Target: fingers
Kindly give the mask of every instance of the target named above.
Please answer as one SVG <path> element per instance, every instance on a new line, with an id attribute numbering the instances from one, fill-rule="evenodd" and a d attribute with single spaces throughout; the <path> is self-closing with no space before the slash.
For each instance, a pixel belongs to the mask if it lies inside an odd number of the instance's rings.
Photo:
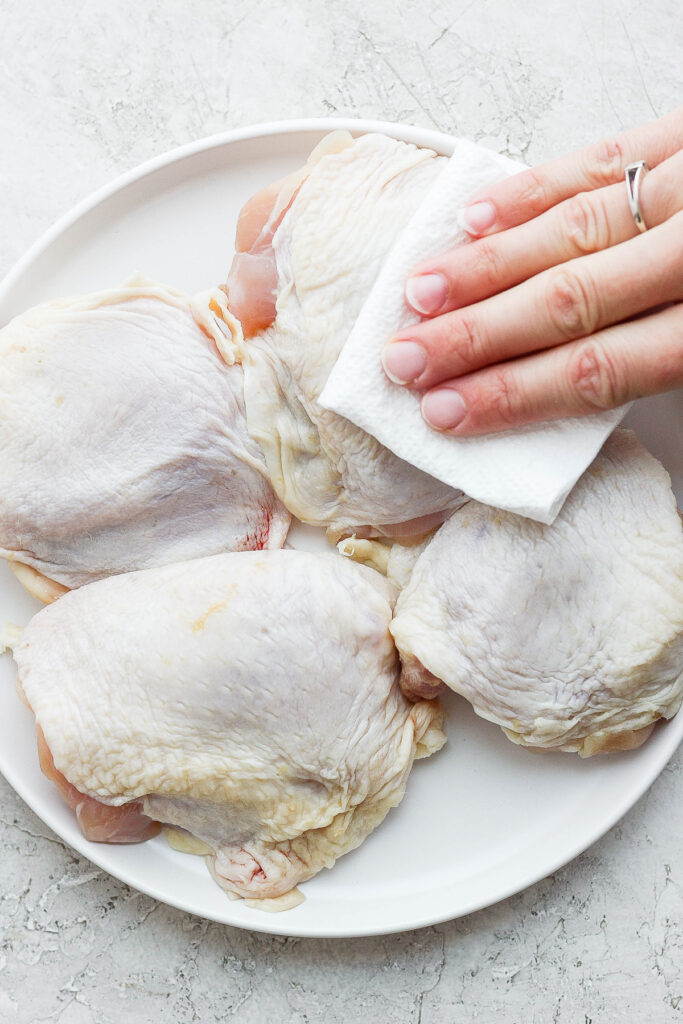
<path id="1" fill-rule="evenodd" d="M 683 300 L 683 211 L 657 227 L 622 244 L 547 270 L 515 287 L 469 307 L 421 323 L 398 334 L 382 353 L 385 370 L 392 380 L 422 390 L 449 378 L 463 375 L 492 364 L 577 339 L 658 305 Z"/>
<path id="2" fill-rule="evenodd" d="M 656 122 L 488 187 L 474 197 L 466 212 L 473 244 L 417 267 L 406 288 L 406 300 L 420 315 L 436 317 L 399 333 L 382 355 L 390 379 L 421 390 L 431 387 L 422 398 L 423 416 L 435 428 L 463 436 L 492 432 L 552 418 L 584 414 L 683 385 L 683 111 L 682 107 Z M 628 205 L 623 177 L 627 163 L 643 158 L 652 170 L 642 181 L 640 203 L 649 231 L 639 237 Z M 629 321 L 648 309 L 656 311 Z"/>
<path id="3" fill-rule="evenodd" d="M 481 300 L 515 285 L 547 269 L 582 255 L 608 248 L 639 234 L 629 207 L 624 181 L 605 188 L 577 194 L 525 224 L 457 248 L 437 259 L 419 264 L 406 286 L 406 300 L 420 315 L 435 316 Z M 683 209 L 683 148 L 643 178 L 640 193 L 641 208 L 647 225 L 651 229 Z"/>
<path id="4" fill-rule="evenodd" d="M 521 224 L 544 212 L 563 200 L 579 192 L 603 187 L 621 180 L 629 163 L 643 158 L 651 169 L 683 147 L 683 106 L 658 120 L 547 163 L 520 173 L 487 188 L 474 196 L 464 214 L 467 229 L 474 235 L 496 232 Z"/>
<path id="5" fill-rule="evenodd" d="M 518 427 L 530 423 L 586 414 L 619 406 L 633 399 L 683 386 L 683 305 L 677 304 L 657 313 L 609 328 L 588 338 L 478 372 L 446 384 L 424 395 L 422 402 L 422 415 L 431 426 L 459 437 L 480 435 Z"/>

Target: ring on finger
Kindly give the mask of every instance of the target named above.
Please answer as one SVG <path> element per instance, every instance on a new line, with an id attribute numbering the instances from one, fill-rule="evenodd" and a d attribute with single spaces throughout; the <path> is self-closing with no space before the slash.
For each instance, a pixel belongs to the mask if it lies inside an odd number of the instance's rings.
<path id="1" fill-rule="evenodd" d="M 640 232 L 647 231 L 647 226 L 644 220 L 640 204 L 640 187 L 645 176 L 649 170 L 647 163 L 643 160 L 639 160 L 628 165 L 625 170 L 625 178 L 630 209 L 637 227 Z"/>

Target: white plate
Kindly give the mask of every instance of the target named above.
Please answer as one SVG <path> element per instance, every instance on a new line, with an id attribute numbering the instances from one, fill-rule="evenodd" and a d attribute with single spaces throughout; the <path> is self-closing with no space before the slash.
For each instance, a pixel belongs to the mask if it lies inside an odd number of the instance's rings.
<path id="1" fill-rule="evenodd" d="M 93 844 L 83 839 L 71 813 L 38 769 L 32 717 L 14 694 L 14 663 L 7 657 L 0 659 L 0 770 L 45 823 L 88 859 L 135 888 L 172 905 L 216 921 L 267 932 L 306 936 L 354 936 L 403 930 L 452 918 L 495 902 L 534 883 L 571 859 L 601 836 L 631 807 L 663 768 L 683 735 L 683 716 L 657 728 L 652 739 L 637 752 L 584 761 L 573 755 L 534 755 L 508 742 L 498 728 L 476 717 L 463 700 L 448 699 L 449 743 L 441 754 L 415 766 L 404 802 L 360 848 L 305 885 L 306 902 L 292 911 L 273 916 L 228 900 L 212 880 L 202 860 L 171 851 L 162 839 L 128 848 Z M 377 122 L 316 120 L 263 125 L 218 136 L 184 147 L 144 165 L 86 200 L 48 232 L 16 266 L 0 288 L 0 323 L 44 299 L 116 285 L 136 270 L 192 292 L 224 280 L 230 262 L 237 211 L 255 189 L 301 164 L 323 134 L 338 126 L 357 132 L 376 130 L 449 153 L 447 135 Z M 683 434 L 680 394 L 643 402 L 629 416 L 642 438 L 674 474 L 681 505 L 683 477 L 679 439 Z M 39 606 L 21 590 L 4 563 L 0 568 L 0 619 L 24 623 Z M 300 531 L 299 544 L 310 545 L 310 531 Z"/>

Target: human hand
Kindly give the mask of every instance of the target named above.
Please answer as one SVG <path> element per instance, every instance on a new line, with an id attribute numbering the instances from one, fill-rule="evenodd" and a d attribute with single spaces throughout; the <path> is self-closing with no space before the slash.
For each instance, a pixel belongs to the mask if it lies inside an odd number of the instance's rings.
<path id="1" fill-rule="evenodd" d="M 421 411 L 429 425 L 457 436 L 470 436 L 517 427 L 527 423 L 591 413 L 683 385 L 683 111 L 683 106 L 657 121 L 489 186 L 471 199 L 463 218 L 473 242 L 417 266 L 406 286 L 406 302 L 427 320 L 399 332 L 383 350 L 384 369 L 392 381 L 423 392 Z M 644 159 L 651 170 L 640 181 L 640 207 L 648 230 L 641 235 L 630 210 L 624 177 L 627 164 Z"/>

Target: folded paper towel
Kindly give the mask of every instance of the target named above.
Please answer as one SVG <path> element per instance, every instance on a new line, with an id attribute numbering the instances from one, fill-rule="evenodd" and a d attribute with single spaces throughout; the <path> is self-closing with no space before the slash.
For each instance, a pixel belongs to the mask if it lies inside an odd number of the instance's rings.
<path id="1" fill-rule="evenodd" d="M 318 400 L 322 406 L 340 414 L 364 429 L 401 458 L 479 501 L 550 524 L 555 518 L 572 486 L 594 458 L 602 444 L 627 411 L 626 407 L 585 417 L 554 421 L 478 438 L 455 438 L 432 431 L 421 417 L 418 394 L 390 383 L 384 374 L 380 357 L 384 344 L 398 330 L 420 320 L 404 303 L 404 285 L 410 270 L 421 261 L 469 240 L 460 225 L 460 212 L 471 195 L 482 186 L 522 170 L 525 166 L 465 140 L 455 140 L 453 155 L 390 252 Z"/>

